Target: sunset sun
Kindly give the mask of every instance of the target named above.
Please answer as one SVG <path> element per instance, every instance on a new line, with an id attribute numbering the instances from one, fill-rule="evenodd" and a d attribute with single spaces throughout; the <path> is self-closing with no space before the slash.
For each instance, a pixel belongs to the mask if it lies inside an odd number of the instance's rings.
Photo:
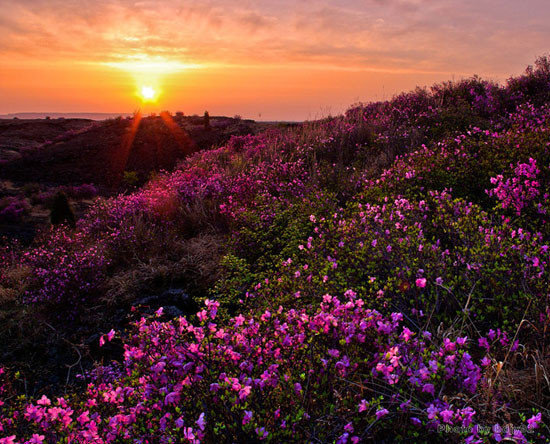
<path id="1" fill-rule="evenodd" d="M 145 86 L 142 86 L 139 93 L 143 101 L 154 101 L 157 95 L 157 92 L 153 87 L 148 85 L 143 85 Z"/>

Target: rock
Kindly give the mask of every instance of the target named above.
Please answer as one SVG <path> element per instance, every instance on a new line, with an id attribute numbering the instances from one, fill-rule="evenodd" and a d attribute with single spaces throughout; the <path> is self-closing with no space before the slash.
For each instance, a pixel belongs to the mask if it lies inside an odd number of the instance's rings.
<path id="1" fill-rule="evenodd" d="M 163 308 L 164 314 L 166 317 L 171 318 L 176 318 L 180 316 L 183 316 L 184 313 L 178 308 L 174 306 L 167 306 Z"/>
<path id="2" fill-rule="evenodd" d="M 159 295 L 154 295 L 142 298 L 134 302 L 134 305 L 148 306 L 151 313 L 155 311 L 160 307 L 163 307 L 165 315 L 171 318 L 195 312 L 196 307 L 189 295 L 182 288 L 172 288 L 166 290 Z"/>
<path id="3" fill-rule="evenodd" d="M 169 289 L 162 293 L 163 294 L 159 297 L 163 300 L 169 301 L 175 304 L 182 304 L 188 301 L 189 296 L 183 289 L 177 288 L 172 288 L 174 289 Z"/>

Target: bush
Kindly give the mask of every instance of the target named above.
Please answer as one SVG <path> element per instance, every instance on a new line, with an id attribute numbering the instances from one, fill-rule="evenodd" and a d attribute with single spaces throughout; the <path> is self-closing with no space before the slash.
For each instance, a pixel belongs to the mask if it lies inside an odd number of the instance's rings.
<path id="1" fill-rule="evenodd" d="M 123 176 L 123 180 L 122 178 L 123 185 L 129 188 L 135 188 L 139 182 L 139 177 L 137 172 L 133 171 L 124 171 Z"/>
<path id="2" fill-rule="evenodd" d="M 20 196 L 14 197 L 7 197 L 0 200 L 0 223 L 17 223 L 21 222 L 24 218 L 30 211 L 30 205 L 24 197 Z"/>

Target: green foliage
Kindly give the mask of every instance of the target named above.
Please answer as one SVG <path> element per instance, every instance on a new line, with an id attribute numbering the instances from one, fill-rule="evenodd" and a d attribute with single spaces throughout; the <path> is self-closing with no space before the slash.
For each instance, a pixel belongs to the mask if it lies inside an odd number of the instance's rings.
<path id="1" fill-rule="evenodd" d="M 135 171 L 124 171 L 122 181 L 123 185 L 130 188 L 135 188 L 139 182 L 139 177 L 137 172 Z"/>

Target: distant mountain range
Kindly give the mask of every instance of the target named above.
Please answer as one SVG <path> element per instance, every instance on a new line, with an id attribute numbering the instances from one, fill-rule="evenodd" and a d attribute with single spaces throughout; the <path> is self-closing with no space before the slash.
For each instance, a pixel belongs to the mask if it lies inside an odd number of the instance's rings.
<path id="1" fill-rule="evenodd" d="M 42 119 L 47 117 L 54 118 L 74 118 L 98 120 L 103 120 L 120 116 L 126 117 L 132 115 L 132 113 L 101 113 L 79 112 L 74 113 L 38 112 L 23 112 L 19 113 L 0 114 L 0 119 L 11 119 L 15 118 L 24 119 Z"/>
<path id="2" fill-rule="evenodd" d="M 66 119 L 88 119 L 100 121 L 121 116 L 125 117 L 134 115 L 131 113 L 102 113 L 84 112 L 62 113 L 50 112 L 52 113 L 44 112 L 22 112 L 18 113 L 0 114 L 0 119 L 26 119 L 30 120 L 35 119 L 43 119 L 49 117 L 53 119 L 65 118 Z M 280 123 L 283 124 L 292 124 L 301 123 L 298 121 L 285 120 L 277 121 L 260 121 L 259 122 L 270 124 Z M 211 116 L 211 118 L 222 117 L 220 116 Z"/>

